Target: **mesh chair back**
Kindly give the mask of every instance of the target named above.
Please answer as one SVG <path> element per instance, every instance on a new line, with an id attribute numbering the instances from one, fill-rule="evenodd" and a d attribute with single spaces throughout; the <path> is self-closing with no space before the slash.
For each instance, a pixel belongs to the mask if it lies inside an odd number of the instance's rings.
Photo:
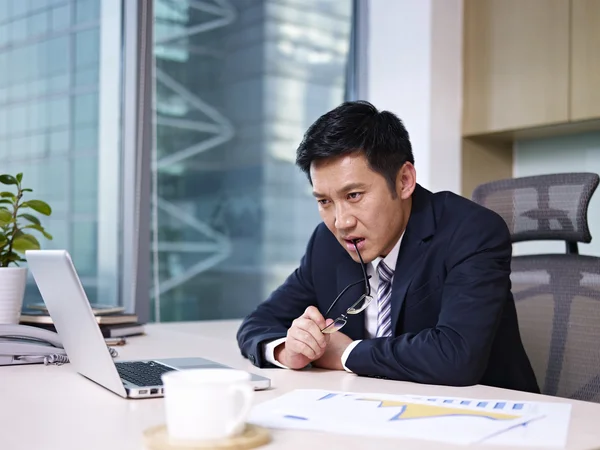
<path id="1" fill-rule="evenodd" d="M 558 240 L 574 243 L 580 242 L 588 243 L 592 240 L 587 221 L 587 212 L 590 199 L 598 185 L 600 177 L 594 173 L 563 173 L 508 179 L 484 184 L 477 187 L 473 194 L 473 200 L 500 214 L 507 224 L 514 242 L 530 240 Z"/>
<path id="2" fill-rule="evenodd" d="M 523 342 L 543 394 L 600 402 L 600 257 L 577 255 L 577 242 L 589 243 L 591 239 L 587 218 L 589 202 L 598 185 L 600 177 L 593 173 L 563 173 L 502 180 L 478 186 L 474 191 L 473 200 L 500 214 L 508 225 L 513 242 L 540 240 L 559 240 L 567 242 L 568 254 L 513 256 L 511 279 Z"/>
<path id="3" fill-rule="evenodd" d="M 543 394 L 600 402 L 600 258 L 573 254 L 557 254 L 553 255 L 533 255 L 513 257 L 511 279 L 523 342 Z"/>

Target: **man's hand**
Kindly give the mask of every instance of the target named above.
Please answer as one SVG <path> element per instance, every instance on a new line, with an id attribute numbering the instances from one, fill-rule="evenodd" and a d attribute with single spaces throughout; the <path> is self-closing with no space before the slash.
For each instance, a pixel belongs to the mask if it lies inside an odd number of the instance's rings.
<path id="1" fill-rule="evenodd" d="M 321 330 L 332 321 L 331 319 L 325 320 L 316 307 L 310 306 L 305 311 L 303 315 L 295 319 L 288 331 L 285 343 L 280 345 L 275 348 L 274 355 L 275 359 L 284 365 L 292 369 L 300 369 L 306 366 L 313 361 L 320 358 L 324 353 L 329 342 L 329 335 L 321 333 Z"/>
<path id="2" fill-rule="evenodd" d="M 346 349 L 353 341 L 350 337 L 339 331 L 337 332 L 330 334 L 330 339 L 325 351 L 321 357 L 313 362 L 313 365 L 324 369 L 337 370 L 345 370 L 341 360 L 343 354 Z"/>

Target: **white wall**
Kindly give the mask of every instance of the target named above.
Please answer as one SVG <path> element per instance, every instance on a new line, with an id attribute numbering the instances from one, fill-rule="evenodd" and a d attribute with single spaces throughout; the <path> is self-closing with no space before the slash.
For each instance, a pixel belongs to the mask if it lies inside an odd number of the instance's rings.
<path id="1" fill-rule="evenodd" d="M 449 190 L 460 193 L 461 167 L 462 61 L 463 0 L 365 0 L 368 4 L 366 63 L 367 80 L 364 97 L 379 108 L 392 111 L 402 119 L 411 137 L 417 172 L 418 182 L 432 191 Z M 567 137 L 522 141 L 515 144 L 514 177 L 568 171 L 589 171 L 600 173 L 600 133 L 589 133 Z M 580 253 L 600 255 L 600 188 L 591 201 L 589 213 L 589 222 L 593 240 L 591 244 L 580 244 Z M 515 254 L 564 251 L 564 244 L 549 242 L 515 244 Z"/>
<path id="2" fill-rule="evenodd" d="M 514 162 L 514 176 L 518 177 L 553 173 L 574 172 L 589 172 L 600 173 L 600 132 L 541 139 L 517 141 L 515 145 Z M 592 197 L 588 213 L 588 219 L 592 240 L 591 244 L 579 244 L 579 250 L 581 254 L 600 256 L 600 188 Z M 514 245 L 514 254 L 552 253 L 565 251 L 564 243 L 548 241 L 544 242 L 518 243 Z"/>
<path id="3" fill-rule="evenodd" d="M 414 153 L 418 183 L 433 191 L 446 190 L 460 193 L 462 80 L 462 0 L 368 0 L 367 79 L 365 99 L 371 101 L 377 108 L 390 110 L 402 119 L 410 135 Z"/>

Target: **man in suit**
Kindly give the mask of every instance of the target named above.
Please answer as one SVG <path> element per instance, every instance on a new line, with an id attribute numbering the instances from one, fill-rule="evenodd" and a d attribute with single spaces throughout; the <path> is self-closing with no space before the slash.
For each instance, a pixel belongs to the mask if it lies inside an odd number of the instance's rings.
<path id="1" fill-rule="evenodd" d="M 378 110 L 368 102 L 347 102 L 319 118 L 307 131 L 297 151 L 297 164 L 308 176 L 323 222 L 315 228 L 299 266 L 278 289 L 243 321 L 237 335 L 241 353 L 257 366 L 299 369 L 309 366 L 347 371 L 360 375 L 423 383 L 459 386 L 481 384 L 533 392 L 540 392 L 533 371 L 521 341 L 510 280 L 511 244 L 508 229 L 502 218 L 493 212 L 451 192 L 432 193 L 417 184 L 413 156 L 408 134 L 401 121 L 390 112 Z M 325 316 L 333 301 L 346 286 L 350 286 Z M 367 295 L 371 302 L 355 302 Z M 363 266 L 369 281 L 364 281 Z"/>

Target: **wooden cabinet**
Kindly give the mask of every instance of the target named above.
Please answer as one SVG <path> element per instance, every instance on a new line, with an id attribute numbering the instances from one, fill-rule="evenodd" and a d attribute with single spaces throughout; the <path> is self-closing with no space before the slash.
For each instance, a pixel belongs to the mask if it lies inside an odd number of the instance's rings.
<path id="1" fill-rule="evenodd" d="M 574 121 L 591 119 L 600 117 L 600 0 L 571 0 L 571 56 L 570 119 Z"/>
<path id="2" fill-rule="evenodd" d="M 464 0 L 463 112 L 462 167 L 462 194 L 469 197 L 477 184 L 512 176 L 513 154 L 513 143 L 521 139 L 541 138 L 600 130 L 600 0 Z"/>
<path id="3" fill-rule="evenodd" d="M 463 138 L 462 143 L 462 180 L 461 191 L 462 195 L 468 198 L 472 198 L 472 193 L 477 186 L 483 183 L 512 177 L 513 169 L 513 143 L 508 140 L 501 140 L 481 138 Z"/>
<path id="4" fill-rule="evenodd" d="M 502 131 L 519 129 L 569 121 L 569 116 L 570 0 L 464 0 L 464 90 L 463 135 L 470 136 Z M 593 3 L 595 8 L 597 1 L 574 0 L 583 4 L 575 9 L 584 9 L 584 4 Z M 599 24 L 594 25 L 590 18 L 589 23 L 590 33 L 597 33 Z M 595 51 L 587 47 L 584 52 Z M 595 52 L 600 52 L 596 45 Z"/>

